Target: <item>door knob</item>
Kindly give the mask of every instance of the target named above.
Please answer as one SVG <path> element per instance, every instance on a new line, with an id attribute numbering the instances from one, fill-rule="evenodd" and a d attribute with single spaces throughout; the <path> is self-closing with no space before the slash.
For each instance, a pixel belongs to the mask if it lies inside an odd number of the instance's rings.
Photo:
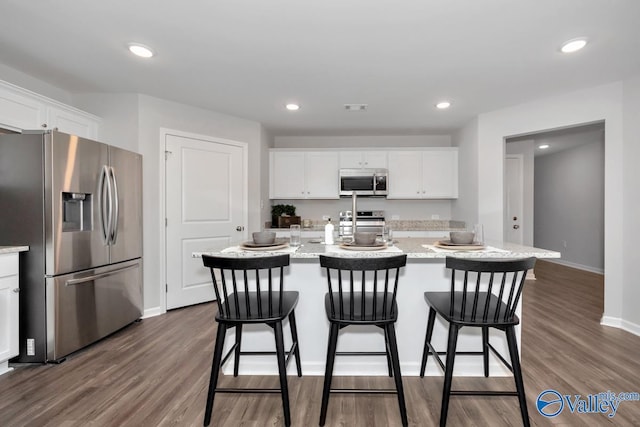
<path id="1" fill-rule="evenodd" d="M 520 228 L 519 225 L 513 225 L 513 229 L 519 229 Z"/>
<path id="2" fill-rule="evenodd" d="M 242 226 L 237 226 L 236 229 L 236 231 L 240 231 L 239 232 L 244 230 L 244 227 Z"/>
<path id="3" fill-rule="evenodd" d="M 19 293 L 20 291 L 20 289 L 18 288 L 14 288 L 13 291 L 15 293 Z"/>

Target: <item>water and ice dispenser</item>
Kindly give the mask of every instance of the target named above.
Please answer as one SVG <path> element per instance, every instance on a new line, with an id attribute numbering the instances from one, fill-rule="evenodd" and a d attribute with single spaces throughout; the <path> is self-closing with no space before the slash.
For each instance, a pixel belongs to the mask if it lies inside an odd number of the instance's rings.
<path id="1" fill-rule="evenodd" d="M 92 229 L 92 193 L 80 193 L 62 192 L 63 220 L 62 227 L 64 231 L 86 231 Z"/>

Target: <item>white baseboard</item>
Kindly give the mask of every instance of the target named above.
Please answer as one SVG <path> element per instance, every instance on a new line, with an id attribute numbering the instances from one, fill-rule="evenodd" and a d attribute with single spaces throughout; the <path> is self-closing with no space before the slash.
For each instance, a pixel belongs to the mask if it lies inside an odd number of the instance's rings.
<path id="1" fill-rule="evenodd" d="M 554 258 L 555 259 L 548 258 L 543 259 L 550 262 L 555 263 L 582 270 L 587 271 L 598 274 L 604 274 L 604 269 L 597 268 L 567 261 L 562 259 Z"/>
<path id="2" fill-rule="evenodd" d="M 158 307 L 154 307 L 149 309 L 145 309 L 143 315 L 143 319 L 157 316 L 165 313 L 164 312 L 158 305 Z"/>
<path id="3" fill-rule="evenodd" d="M 640 325 L 628 321 L 623 319 L 609 316 L 602 316 L 600 324 L 606 326 L 619 328 L 638 336 L 640 336 Z"/>

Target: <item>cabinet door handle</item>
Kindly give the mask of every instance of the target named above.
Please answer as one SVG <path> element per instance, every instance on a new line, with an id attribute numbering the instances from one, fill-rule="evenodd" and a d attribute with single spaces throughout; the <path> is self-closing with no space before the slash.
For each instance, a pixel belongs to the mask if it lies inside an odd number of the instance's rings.
<path id="1" fill-rule="evenodd" d="M 20 291 L 20 289 L 18 288 L 14 288 L 13 291 L 15 293 L 19 293 Z"/>

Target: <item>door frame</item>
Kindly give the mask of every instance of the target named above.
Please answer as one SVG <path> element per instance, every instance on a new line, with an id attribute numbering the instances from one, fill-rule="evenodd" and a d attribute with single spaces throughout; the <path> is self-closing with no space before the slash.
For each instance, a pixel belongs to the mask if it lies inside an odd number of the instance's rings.
<path id="1" fill-rule="evenodd" d="M 243 178 L 243 192 L 244 192 L 242 204 L 243 211 L 242 220 L 246 231 L 248 224 L 248 143 L 244 142 L 206 135 L 166 128 L 160 128 L 159 149 L 159 202 L 162 213 L 159 218 L 158 227 L 160 238 L 160 281 L 159 285 L 160 291 L 160 309 L 162 314 L 167 313 L 167 295 L 166 288 L 167 284 L 166 239 L 166 228 L 165 219 L 167 214 L 166 209 L 166 170 L 165 166 L 166 138 L 169 135 L 181 137 L 199 139 L 213 143 L 230 145 L 238 147 L 242 149 Z"/>
<path id="2" fill-rule="evenodd" d="M 505 154 L 505 171 L 504 175 L 506 179 L 507 160 L 510 159 L 517 160 L 519 165 L 518 186 L 520 193 L 520 200 L 519 207 L 521 219 L 521 229 L 520 233 L 522 240 L 519 244 L 524 245 L 525 237 L 526 225 L 524 219 L 526 218 L 526 214 L 524 211 L 524 198 L 525 194 L 524 187 L 524 155 L 519 153 L 517 154 Z M 503 226 L 504 240 L 507 241 L 506 239 L 510 225 L 510 221 L 508 213 L 507 192 L 507 187 L 505 184 L 504 189 L 504 215 Z"/>

